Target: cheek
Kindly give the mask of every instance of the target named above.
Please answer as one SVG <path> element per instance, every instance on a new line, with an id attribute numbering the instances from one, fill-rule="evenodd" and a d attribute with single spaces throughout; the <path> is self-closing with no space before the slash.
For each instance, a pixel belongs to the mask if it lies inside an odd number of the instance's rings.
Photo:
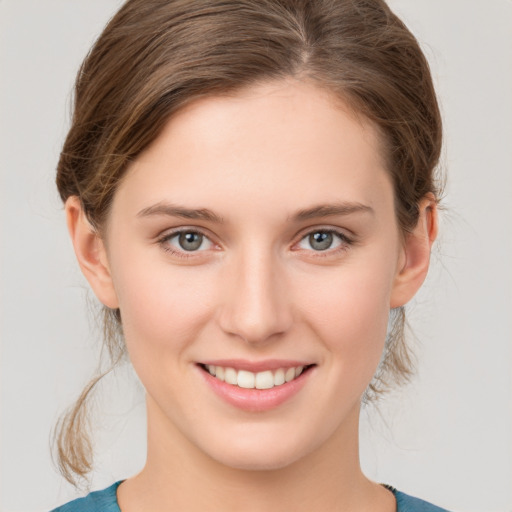
<path id="1" fill-rule="evenodd" d="M 302 291 L 309 289 L 308 299 L 303 305 L 304 316 L 315 331 L 318 338 L 322 340 L 329 352 L 334 354 L 337 360 L 342 362 L 345 371 L 351 375 L 363 372 L 371 377 L 375 368 L 379 363 L 386 336 L 389 313 L 389 303 L 392 286 L 392 274 L 389 270 L 390 267 L 379 262 L 372 264 L 361 262 L 357 264 L 331 270 L 322 280 L 308 280 L 303 283 L 297 295 L 307 296 Z"/>
<path id="2" fill-rule="evenodd" d="M 210 315 L 210 311 L 213 305 L 214 283 L 204 275 L 204 270 L 199 267 L 192 268 L 172 266 L 158 258 L 151 262 L 141 259 L 145 264 L 138 264 L 135 256 L 132 263 L 121 258 L 116 266 L 117 271 L 114 280 L 119 301 L 126 343 L 131 357 L 142 355 L 155 358 L 164 356 L 165 350 L 179 351 L 194 339 Z M 144 354 L 149 347 L 149 353 Z"/>
<path id="3" fill-rule="evenodd" d="M 161 263 L 153 265 L 131 266 L 129 272 L 119 272 L 117 277 L 120 284 L 118 294 L 125 342 L 132 365 L 140 380 L 149 394 L 159 403 L 181 403 L 183 398 L 176 384 L 176 376 L 186 374 L 190 361 L 187 350 L 200 336 L 211 315 L 212 299 L 214 287 L 210 279 L 205 282 L 200 270 L 188 272 Z M 194 409 L 193 404 L 181 404 L 183 408 Z M 185 385 L 195 384 L 179 380 Z M 120 268 L 129 268 L 122 264 Z"/>

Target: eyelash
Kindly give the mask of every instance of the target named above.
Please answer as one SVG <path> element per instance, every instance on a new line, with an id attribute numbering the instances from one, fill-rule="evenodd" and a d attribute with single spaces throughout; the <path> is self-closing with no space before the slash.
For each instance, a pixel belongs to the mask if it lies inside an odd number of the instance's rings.
<path id="1" fill-rule="evenodd" d="M 306 239 L 310 236 L 317 233 L 331 234 L 339 238 L 339 246 L 332 249 L 331 248 L 321 251 L 316 251 L 313 249 L 306 251 L 313 254 L 315 258 L 324 258 L 336 256 L 348 250 L 355 242 L 352 238 L 348 237 L 344 232 L 333 228 L 316 228 L 307 232 L 300 238 L 299 243 Z"/>
<path id="2" fill-rule="evenodd" d="M 332 234 L 339 238 L 340 246 L 333 249 L 327 249 L 323 251 L 307 250 L 313 254 L 315 258 L 323 258 L 336 255 L 346 251 L 349 247 L 355 243 L 354 240 L 347 236 L 344 232 L 331 228 L 316 228 L 305 233 L 294 246 L 301 242 L 313 234 L 317 233 Z M 173 248 L 167 243 L 172 239 L 184 233 L 190 233 L 199 234 L 206 238 L 209 242 L 213 244 L 209 237 L 203 232 L 197 229 L 180 229 L 166 234 L 157 240 L 157 242 L 165 252 L 171 253 L 172 255 L 183 259 L 187 259 L 197 257 L 197 254 L 205 251 L 181 251 Z"/>
<path id="3" fill-rule="evenodd" d="M 166 234 L 157 240 L 158 244 L 161 246 L 164 251 L 170 253 L 174 256 L 184 259 L 192 258 L 197 257 L 197 253 L 204 251 L 180 251 L 175 249 L 167 243 L 170 241 L 170 240 L 184 233 L 190 233 L 199 234 L 208 240 L 213 244 L 208 236 L 200 230 L 196 229 L 180 229 Z"/>

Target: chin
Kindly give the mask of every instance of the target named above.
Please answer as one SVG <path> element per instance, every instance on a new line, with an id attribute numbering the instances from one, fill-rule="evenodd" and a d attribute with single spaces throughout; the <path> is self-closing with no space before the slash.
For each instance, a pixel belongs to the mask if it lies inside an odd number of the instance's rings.
<path id="1" fill-rule="evenodd" d="M 250 471 L 270 471 L 283 469 L 293 464 L 315 449 L 315 446 L 305 446 L 305 443 L 295 437 L 285 436 L 259 436 L 240 437 L 228 439 L 224 442 L 220 441 L 212 448 L 210 443 L 210 448 L 207 452 L 214 460 L 223 465 L 234 469 Z"/>
<path id="2" fill-rule="evenodd" d="M 260 450 L 257 452 L 241 452 L 225 454 L 225 453 L 215 458 L 217 462 L 223 465 L 234 469 L 248 471 L 271 471 L 283 469 L 291 465 L 301 457 L 292 452 L 288 453 L 268 453 L 265 451 Z"/>

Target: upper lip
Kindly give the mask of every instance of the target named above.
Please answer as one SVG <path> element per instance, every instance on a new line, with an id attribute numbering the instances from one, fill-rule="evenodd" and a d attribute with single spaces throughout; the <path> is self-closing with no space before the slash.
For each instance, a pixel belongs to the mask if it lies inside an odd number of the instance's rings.
<path id="1" fill-rule="evenodd" d="M 236 370 L 246 370 L 255 373 L 267 370 L 276 370 L 282 368 L 286 369 L 288 368 L 302 366 L 309 366 L 314 363 L 295 360 L 274 359 L 270 359 L 258 361 L 251 361 L 243 359 L 216 359 L 214 360 L 209 360 L 201 361 L 200 364 L 207 365 L 233 368 Z"/>

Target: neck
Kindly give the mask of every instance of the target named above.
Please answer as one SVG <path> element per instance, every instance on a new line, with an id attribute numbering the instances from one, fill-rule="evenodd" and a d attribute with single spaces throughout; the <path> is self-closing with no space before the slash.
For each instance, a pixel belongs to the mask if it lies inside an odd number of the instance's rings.
<path id="1" fill-rule="evenodd" d="M 283 467 L 265 470 L 251 470 L 229 467 L 215 460 L 196 447 L 172 425 L 148 401 L 148 454 L 145 467 L 137 476 L 124 482 L 118 490 L 118 499 L 122 512 L 154 510 L 183 510 L 204 512 L 210 510 L 239 511 L 253 511 L 285 509 L 299 511 L 324 510 L 382 510 L 375 505 L 384 494 L 390 494 L 364 477 L 360 469 L 358 449 L 358 433 L 359 407 L 355 407 L 341 429 L 324 443 L 302 458 Z"/>

